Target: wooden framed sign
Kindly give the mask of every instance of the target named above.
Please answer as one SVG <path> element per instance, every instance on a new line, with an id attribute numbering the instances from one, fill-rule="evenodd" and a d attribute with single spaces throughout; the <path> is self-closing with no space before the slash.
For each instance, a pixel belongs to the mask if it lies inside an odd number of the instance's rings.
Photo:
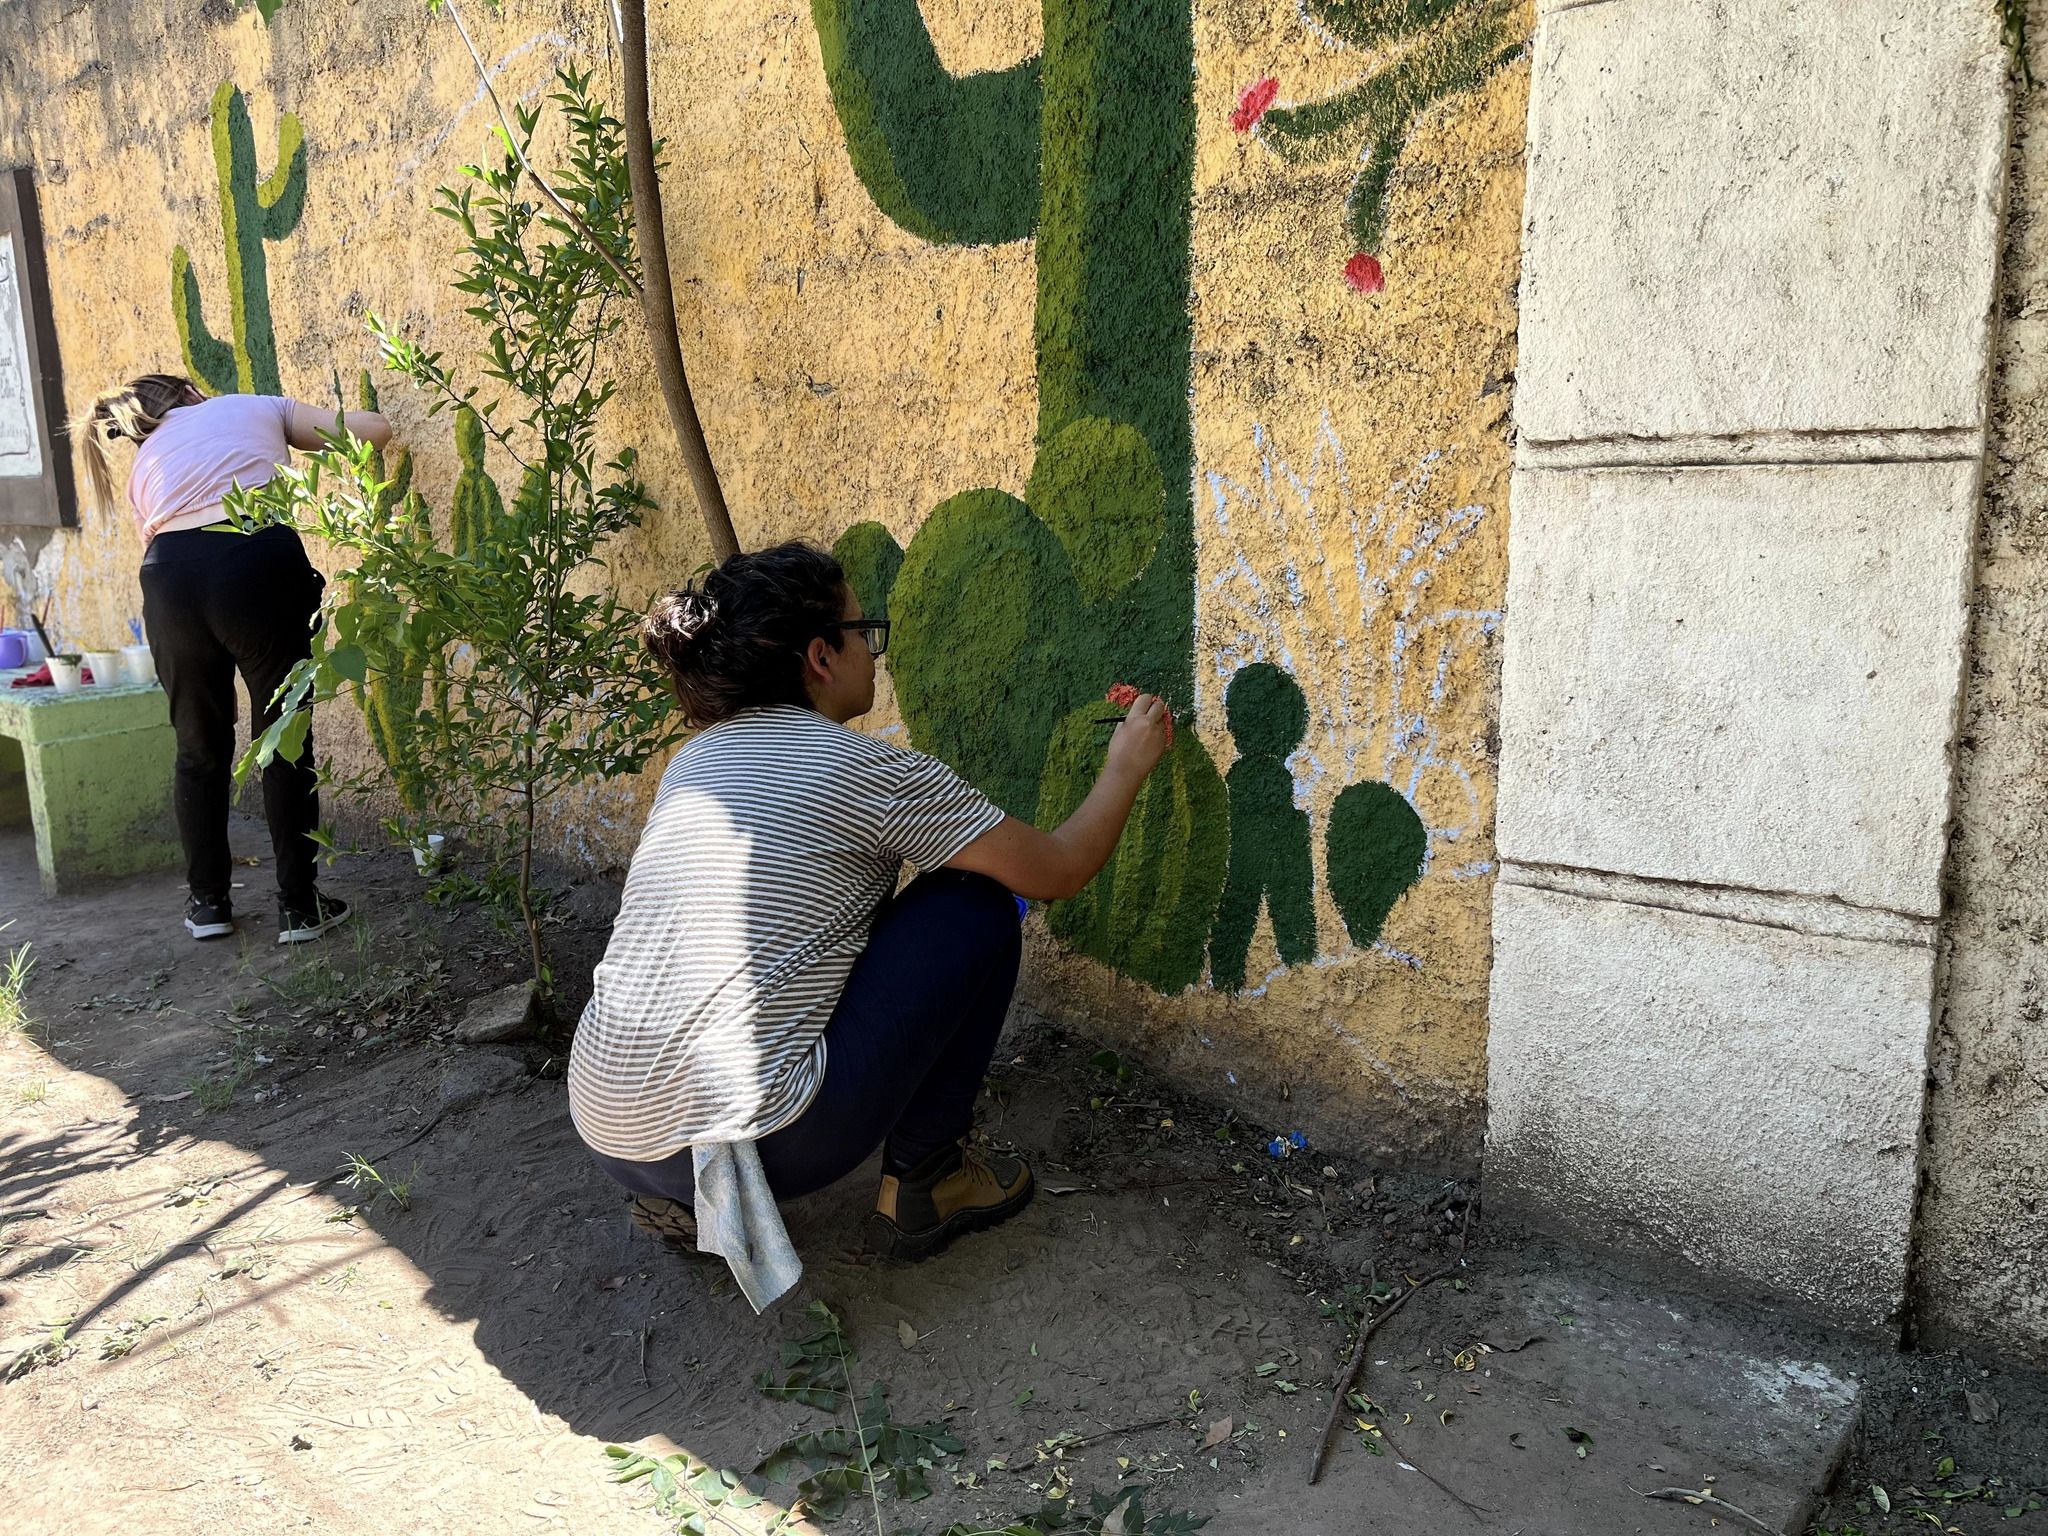
<path id="1" fill-rule="evenodd" d="M 45 269 L 43 239 L 31 173 L 25 169 L 0 170 L 0 527 L 76 525 L 77 507 L 70 446 L 63 433 L 64 391 Z"/>

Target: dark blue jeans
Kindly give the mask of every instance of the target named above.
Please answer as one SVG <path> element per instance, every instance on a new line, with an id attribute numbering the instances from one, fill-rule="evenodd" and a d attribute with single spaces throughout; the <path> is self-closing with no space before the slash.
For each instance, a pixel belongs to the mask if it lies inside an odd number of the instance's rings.
<path id="1" fill-rule="evenodd" d="M 881 1144 L 886 1172 L 902 1174 L 969 1131 L 974 1103 L 1006 1017 L 1017 976 L 1021 947 L 1018 903 L 1008 890 L 986 876 L 941 869 L 921 876 L 879 910 L 869 939 L 825 1028 L 827 1066 L 822 1085 L 799 1119 L 756 1144 L 771 1188 L 779 1199 L 792 1199 L 824 1187 L 851 1173 Z M 693 1201 L 693 1155 L 688 1147 L 659 1162 L 634 1162 L 592 1153 L 599 1165 L 630 1193 Z"/>

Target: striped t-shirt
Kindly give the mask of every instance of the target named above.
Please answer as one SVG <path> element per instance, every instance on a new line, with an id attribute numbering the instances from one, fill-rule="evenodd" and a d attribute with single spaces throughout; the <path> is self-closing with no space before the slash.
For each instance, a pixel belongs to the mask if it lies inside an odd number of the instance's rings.
<path id="1" fill-rule="evenodd" d="M 622 904 L 573 1043 L 567 1082 L 573 1119 L 583 1140 L 599 1153 L 634 1161 L 657 1161 L 700 1143 L 756 1140 L 800 1116 L 824 1078 L 823 1032 L 880 905 L 894 890 L 902 864 L 937 869 L 1002 820 L 1002 811 L 941 762 L 852 731 L 803 706 L 774 706 L 745 711 L 692 737 L 667 768 L 626 882 Z"/>

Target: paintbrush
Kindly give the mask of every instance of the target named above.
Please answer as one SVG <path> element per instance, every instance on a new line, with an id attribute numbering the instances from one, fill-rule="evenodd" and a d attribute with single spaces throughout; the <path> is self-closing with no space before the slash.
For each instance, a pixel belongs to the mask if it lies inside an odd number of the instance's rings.
<path id="1" fill-rule="evenodd" d="M 31 608 L 29 616 L 36 633 L 43 647 L 46 659 L 50 657 L 55 657 L 58 653 L 51 641 L 42 620 Z"/>

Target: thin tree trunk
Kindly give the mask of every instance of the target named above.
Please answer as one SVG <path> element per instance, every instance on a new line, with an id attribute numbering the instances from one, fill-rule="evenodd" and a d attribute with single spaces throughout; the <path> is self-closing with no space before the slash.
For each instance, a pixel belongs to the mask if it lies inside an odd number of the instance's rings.
<path id="1" fill-rule="evenodd" d="M 650 118 L 644 0 L 618 0 L 614 14 L 619 26 L 624 89 L 625 140 L 636 235 L 642 270 L 641 298 L 658 382 L 682 452 L 715 559 L 722 562 L 740 549 L 694 403 L 679 345 L 678 325 L 667 255 L 663 211 Z"/>

